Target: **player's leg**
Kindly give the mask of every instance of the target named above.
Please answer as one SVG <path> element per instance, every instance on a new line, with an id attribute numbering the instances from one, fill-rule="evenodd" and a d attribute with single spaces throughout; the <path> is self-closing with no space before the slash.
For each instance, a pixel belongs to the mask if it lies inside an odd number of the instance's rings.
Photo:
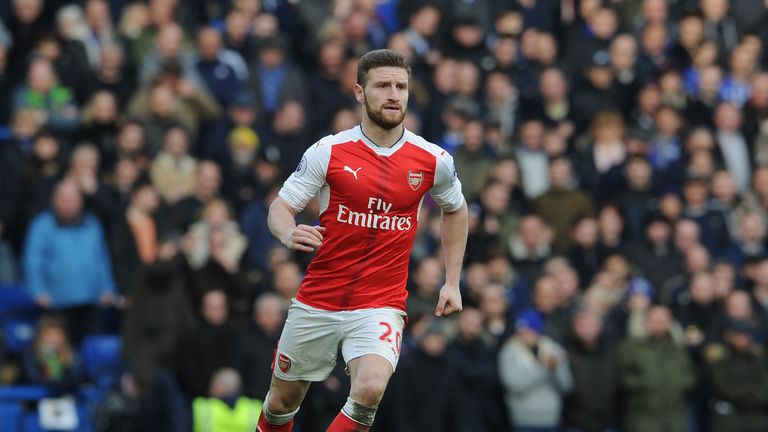
<path id="1" fill-rule="evenodd" d="M 365 432 L 369 430 L 387 385 L 395 369 L 398 359 L 404 320 L 401 313 L 388 309 L 357 311 L 356 316 L 344 323 L 350 330 L 343 341 L 342 352 L 346 360 L 351 379 L 351 390 L 347 402 L 328 429 L 328 432 Z"/>
<path id="2" fill-rule="evenodd" d="M 310 384 L 310 381 L 286 381 L 276 377 L 273 375 L 268 393 L 265 398 L 258 424 L 257 432 L 291 432 L 293 424 L 293 418 L 298 411 L 299 407 L 305 396 Z"/>
<path id="3" fill-rule="evenodd" d="M 389 380 L 393 372 L 392 366 L 389 360 L 377 354 L 368 354 L 352 360 L 348 364 L 351 380 L 351 386 L 350 395 L 341 411 L 328 428 L 328 432 L 365 432 L 369 431 Z"/>
<path id="4" fill-rule="evenodd" d="M 292 428 L 293 418 L 297 412 L 311 382 L 323 380 L 327 378 L 336 363 L 336 357 L 341 336 L 337 319 L 333 314 L 318 310 L 294 301 L 290 308 L 276 352 L 273 367 L 273 375 L 269 391 L 265 398 L 259 422 L 259 432 L 289 432 Z"/>

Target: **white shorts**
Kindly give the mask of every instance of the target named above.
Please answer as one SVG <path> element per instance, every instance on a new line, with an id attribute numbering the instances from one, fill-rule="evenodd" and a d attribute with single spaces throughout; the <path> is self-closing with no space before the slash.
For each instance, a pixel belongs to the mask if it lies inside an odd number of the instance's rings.
<path id="1" fill-rule="evenodd" d="M 367 354 L 376 354 L 388 360 L 394 371 L 398 361 L 406 314 L 402 311 L 391 308 L 374 308 L 349 311 L 327 311 L 309 306 L 294 299 L 289 309 L 285 325 L 275 355 L 273 371 L 277 378 L 288 381 L 323 381 L 328 377 L 335 366 L 339 347 L 346 363 Z"/>

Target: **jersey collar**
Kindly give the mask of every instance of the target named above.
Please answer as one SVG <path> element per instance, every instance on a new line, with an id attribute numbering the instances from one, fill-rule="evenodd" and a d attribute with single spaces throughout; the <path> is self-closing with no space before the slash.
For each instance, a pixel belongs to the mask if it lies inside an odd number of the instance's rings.
<path id="1" fill-rule="evenodd" d="M 408 136 L 410 135 L 410 131 L 403 127 L 403 132 L 401 136 L 395 144 L 390 147 L 383 147 L 379 146 L 373 142 L 370 138 L 366 136 L 362 129 L 361 123 L 356 126 L 359 132 L 361 137 L 361 141 L 374 151 L 377 154 L 383 156 L 389 156 L 393 154 L 402 147 L 407 140 Z"/>

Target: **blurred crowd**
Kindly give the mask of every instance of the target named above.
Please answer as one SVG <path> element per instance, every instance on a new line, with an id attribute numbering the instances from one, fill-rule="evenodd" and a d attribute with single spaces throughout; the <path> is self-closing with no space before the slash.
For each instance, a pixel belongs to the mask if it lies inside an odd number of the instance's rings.
<path id="1" fill-rule="evenodd" d="M 405 54 L 413 68 L 406 127 L 452 153 L 470 210 L 470 232 L 462 282 L 464 310 L 451 320 L 432 319 L 443 276 L 438 207 L 426 199 L 412 255 L 406 330 L 400 363 L 381 406 L 374 430 L 383 432 L 620 431 L 768 431 L 768 313 L 768 2 L 759 0 L 1 0 L 0 9 L 0 151 L 0 284 L 26 294 L 35 303 L 35 335 L 23 349 L 0 342 L 1 384 L 45 384 L 54 395 L 81 395 L 89 377 L 83 373 L 80 344 L 93 334 L 116 334 L 121 339 L 123 368 L 86 415 L 98 431 L 198 431 L 230 414 L 227 431 L 246 430 L 267 391 L 273 354 L 288 307 L 311 256 L 285 250 L 266 227 L 267 207 L 308 146 L 323 136 L 356 126 L 360 108 L 354 98 L 357 58 L 368 50 L 388 47 Z M 348 380 L 342 363 L 327 380 L 313 385 L 296 421 L 298 432 L 324 431 L 347 397 Z M 299 215 L 299 222 L 317 222 L 316 202 Z"/>

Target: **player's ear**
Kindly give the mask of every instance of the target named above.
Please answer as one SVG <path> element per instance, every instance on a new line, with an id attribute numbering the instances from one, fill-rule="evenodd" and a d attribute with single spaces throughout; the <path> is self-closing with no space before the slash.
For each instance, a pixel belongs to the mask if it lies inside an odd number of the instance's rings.
<path id="1" fill-rule="evenodd" d="M 358 83 L 354 84 L 354 90 L 356 99 L 358 103 L 364 103 L 365 101 L 365 97 L 364 90 Z"/>

